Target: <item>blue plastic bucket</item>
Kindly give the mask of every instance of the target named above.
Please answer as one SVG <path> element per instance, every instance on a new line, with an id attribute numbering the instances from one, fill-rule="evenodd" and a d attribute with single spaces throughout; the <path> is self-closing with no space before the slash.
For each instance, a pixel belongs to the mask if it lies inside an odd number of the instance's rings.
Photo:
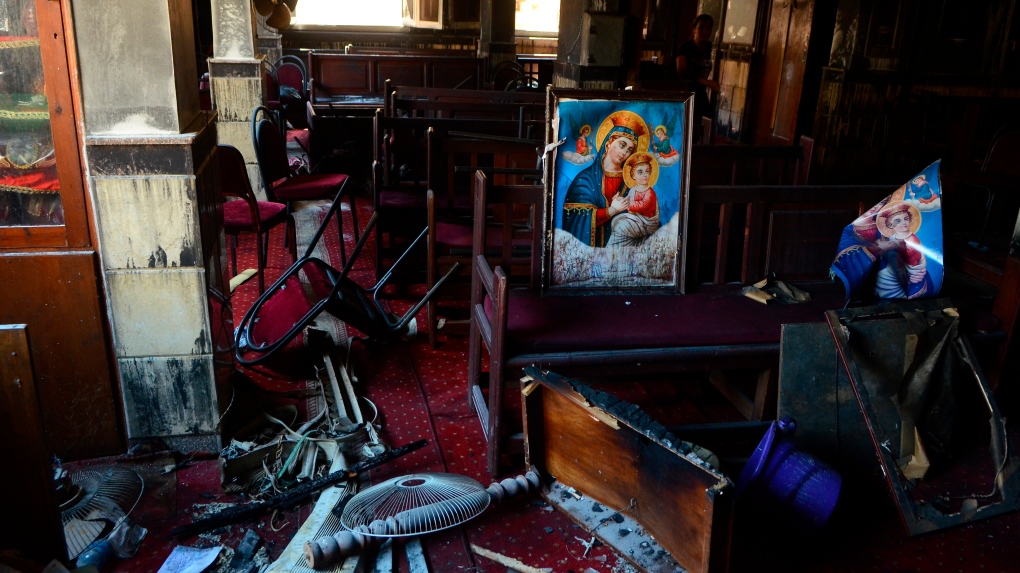
<path id="1" fill-rule="evenodd" d="M 787 418 L 777 422 L 773 422 L 742 471 L 737 481 L 736 492 L 738 499 L 742 498 L 781 512 L 795 523 L 807 527 L 817 527 L 826 523 L 836 506 L 841 486 L 841 475 L 828 465 L 810 454 L 798 450 L 790 437 L 795 429 L 794 421 Z"/>

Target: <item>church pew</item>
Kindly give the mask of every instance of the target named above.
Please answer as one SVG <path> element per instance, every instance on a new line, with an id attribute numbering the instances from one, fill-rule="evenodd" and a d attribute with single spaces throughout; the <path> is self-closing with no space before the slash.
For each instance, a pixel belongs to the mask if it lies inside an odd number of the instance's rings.
<path id="1" fill-rule="evenodd" d="M 371 111 L 384 106 L 386 81 L 390 80 L 392 84 L 423 87 L 478 89 L 484 80 L 485 59 L 471 56 L 372 54 L 348 54 L 313 50 L 308 53 L 309 77 L 313 79 L 310 95 L 310 99 L 317 110 L 323 113 L 342 111 Z"/>
<path id="2" fill-rule="evenodd" d="M 541 120 L 545 118 L 546 107 L 545 94 L 533 93 L 504 92 L 485 90 L 429 88 L 396 85 L 387 94 L 387 114 L 414 117 L 440 117 L 468 119 L 510 119 Z"/>
<path id="3" fill-rule="evenodd" d="M 707 185 L 692 187 L 686 237 L 686 256 L 682 276 L 685 292 L 701 290 L 730 290 L 759 280 L 772 273 L 784 280 L 803 282 L 828 280 L 828 268 L 836 252 L 839 238 L 844 227 L 888 194 L 896 185 L 854 186 L 740 186 Z M 731 255 L 731 236 L 744 237 L 740 251 Z M 739 227 L 734 222 L 733 213 L 745 214 Z M 705 241 L 705 237 L 717 237 L 713 242 Z"/>
<path id="4" fill-rule="evenodd" d="M 782 324 L 824 321 L 824 310 L 843 306 L 843 287 L 829 283 L 812 282 L 799 284 L 813 296 L 809 303 L 762 305 L 734 291 L 704 290 L 688 294 L 569 296 L 543 296 L 536 286 L 535 264 L 530 267 L 532 289 L 510 289 L 513 269 L 489 263 L 479 249 L 485 235 L 484 196 L 485 179 L 476 176 L 475 254 L 472 288 L 468 375 L 468 399 L 478 414 L 487 439 L 488 469 L 497 476 L 504 448 L 521 448 L 520 436 L 509 436 L 502 405 L 506 387 L 512 385 L 523 366 L 532 365 L 571 375 L 601 375 L 624 372 L 634 375 L 665 371 L 708 371 L 711 380 L 746 418 L 760 421 L 770 414 L 775 397 L 781 328 Z M 803 261 L 817 261 L 809 276 L 825 275 L 845 220 L 830 228 L 832 242 L 797 242 L 795 230 L 786 227 L 803 222 L 796 209 L 810 215 L 818 210 L 819 198 L 835 198 L 841 210 L 850 203 L 849 221 L 865 210 L 880 187 L 733 187 L 692 188 L 692 226 L 699 227 L 699 207 L 711 202 L 747 202 L 770 226 L 766 233 L 750 233 L 741 253 L 720 252 L 721 256 L 741 262 L 755 259 L 755 254 L 786 252 L 795 244 Z M 753 396 L 746 395 L 729 382 L 722 372 L 735 369 L 750 369 L 758 373 Z M 489 352 L 488 382 L 482 368 L 482 348 Z"/>
<path id="5" fill-rule="evenodd" d="M 691 157 L 691 185 L 745 185 L 749 184 L 802 185 L 807 183 L 812 160 L 814 141 L 811 137 L 801 136 L 798 145 L 783 146 L 767 145 L 739 145 L 719 144 L 713 145 L 701 144 L 692 146 Z"/>

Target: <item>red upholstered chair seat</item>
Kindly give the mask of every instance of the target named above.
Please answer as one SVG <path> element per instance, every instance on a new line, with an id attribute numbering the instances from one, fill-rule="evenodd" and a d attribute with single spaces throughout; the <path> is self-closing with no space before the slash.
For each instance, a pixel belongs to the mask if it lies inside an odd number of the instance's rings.
<path id="1" fill-rule="evenodd" d="M 290 201 L 323 198 L 325 189 L 329 189 L 334 196 L 338 192 L 347 179 L 347 174 L 307 174 L 294 176 L 274 183 L 272 191 L 277 198 L 283 201 Z"/>
<path id="2" fill-rule="evenodd" d="M 813 301 L 791 305 L 758 303 L 737 293 L 700 293 L 685 295 L 610 295 L 597 297 L 565 296 L 541 296 L 532 290 L 511 290 L 508 308 L 507 350 L 510 355 L 531 352 L 588 351 L 701 346 L 780 343 L 782 324 L 824 321 L 824 311 L 843 306 L 843 292 L 826 285 L 810 289 Z M 486 298 L 486 312 L 491 316 L 491 302 Z"/>
<path id="3" fill-rule="evenodd" d="M 313 302 L 306 294 L 300 282 L 296 276 L 292 276 L 269 298 L 264 303 L 257 316 L 253 319 L 249 334 L 250 345 L 258 347 L 267 346 L 280 340 L 313 306 Z M 301 345 L 300 337 L 295 337 L 287 346 Z"/>
<path id="4" fill-rule="evenodd" d="M 220 174 L 219 181 L 220 194 L 225 198 L 233 197 L 238 199 L 225 201 L 222 207 L 224 233 L 230 237 L 229 250 L 233 275 L 237 274 L 236 250 L 239 235 L 245 231 L 256 234 L 258 283 L 260 293 L 264 292 L 265 284 L 265 269 L 268 250 L 269 233 L 272 228 L 289 220 L 289 214 L 286 205 L 270 201 L 258 201 L 252 189 L 243 156 L 240 151 L 230 145 L 219 145 L 217 156 Z"/>
<path id="5" fill-rule="evenodd" d="M 235 235 L 241 232 L 254 230 L 251 214 L 251 210 L 247 202 L 242 200 L 226 201 L 223 206 L 224 218 L 224 226 L 226 233 Z M 286 216 L 286 208 L 284 204 L 260 201 L 257 204 L 261 224 L 263 228 L 269 228 L 284 221 Z"/>
<path id="6" fill-rule="evenodd" d="M 334 284 L 327 274 L 327 267 L 324 262 L 317 259 L 309 259 L 308 264 L 304 265 L 302 269 L 308 281 L 313 296 L 318 300 L 324 299 L 330 295 Z"/>
<path id="7" fill-rule="evenodd" d="M 310 299 L 306 290 L 296 277 L 292 276 L 265 302 L 252 322 L 248 334 L 250 344 L 257 346 L 266 346 L 283 338 L 288 332 L 312 307 L 314 301 Z M 291 382 L 270 386 L 259 384 L 263 389 L 271 391 L 286 391 L 294 388 L 289 384 L 297 383 L 311 375 L 309 366 L 314 363 L 313 357 L 305 343 L 304 336 L 299 334 L 290 340 L 268 361 L 261 364 L 249 364 L 242 367 L 271 378 L 288 380 Z M 260 353 L 245 348 L 239 356 L 248 360 L 253 360 L 259 357 Z"/>

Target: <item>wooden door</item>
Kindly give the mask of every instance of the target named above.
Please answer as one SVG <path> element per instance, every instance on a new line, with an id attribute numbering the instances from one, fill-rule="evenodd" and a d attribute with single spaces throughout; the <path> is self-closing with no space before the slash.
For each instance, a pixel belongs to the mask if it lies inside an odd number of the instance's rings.
<path id="1" fill-rule="evenodd" d="M 76 119 L 80 109 L 72 91 L 77 67 L 73 58 L 69 0 L 9 0 L 5 3 L 6 17 L 0 21 L 0 68 L 5 72 L 0 83 L 0 286 L 4 294 L 0 307 L 0 323 L 27 324 L 47 448 L 63 459 L 83 458 L 123 452 L 124 443 L 118 396 L 113 380 L 112 353 L 102 291 L 98 282 L 99 259 L 82 176 L 81 142 Z"/>
<path id="2" fill-rule="evenodd" d="M 758 103 L 756 116 L 754 142 L 759 144 L 791 145 L 794 140 L 797 122 L 797 117 L 806 68 L 814 7 L 814 0 L 772 0 L 761 67 L 758 75 Z"/>

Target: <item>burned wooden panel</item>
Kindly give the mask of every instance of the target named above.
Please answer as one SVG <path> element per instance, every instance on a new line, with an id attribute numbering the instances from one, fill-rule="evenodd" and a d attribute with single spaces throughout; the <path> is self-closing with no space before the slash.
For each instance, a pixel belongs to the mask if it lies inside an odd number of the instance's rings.
<path id="1" fill-rule="evenodd" d="M 66 548 L 53 486 L 52 459 L 43 437 L 43 428 L 33 371 L 26 325 L 0 325 L 0 432 L 3 436 L 6 462 L 18 470 L 0 472 L 0 491 L 5 492 L 4 501 L 0 505 L 0 519 L 5 525 L 5 534 L 0 541 L 0 550 L 6 548 L 18 550 L 22 556 L 40 562 L 66 558 Z M 18 524 L 9 528 L 6 524 Z"/>
<path id="2" fill-rule="evenodd" d="M 865 423 L 845 370 L 840 366 L 838 354 L 826 323 L 783 325 L 780 359 L 778 405 L 778 418 L 790 417 L 796 420 L 798 441 L 804 448 L 841 470 L 865 474 L 876 467 L 877 461 Z"/>
<path id="3" fill-rule="evenodd" d="M 32 338 L 32 355 L 47 447 L 54 454 L 65 459 L 76 459 L 116 454 L 124 450 L 118 421 L 120 417 L 110 366 L 110 352 L 97 285 L 95 252 L 86 251 L 69 253 L 40 253 L 0 256 L 0 285 L 4 285 L 4 304 L 0 305 L 0 323 L 20 323 L 28 325 Z"/>
<path id="4" fill-rule="evenodd" d="M 826 312 L 827 319 L 843 365 L 859 402 L 869 432 L 906 530 L 914 535 L 1020 509 L 1020 460 L 1007 438 L 1005 425 L 968 342 L 957 331 L 959 317 L 949 301 L 944 299 Z"/>
<path id="5" fill-rule="evenodd" d="M 780 359 L 778 402 L 778 418 L 790 417 L 796 420 L 798 437 L 805 449 L 822 456 L 831 463 L 838 448 L 838 400 L 836 380 L 838 357 L 825 323 L 809 323 L 805 324 L 788 324 L 783 326 Z"/>
<path id="6" fill-rule="evenodd" d="M 545 475 L 631 517 L 643 526 L 682 566 L 691 571 L 721 571 L 727 569 L 730 534 L 731 482 L 702 461 L 687 442 L 682 442 L 633 405 L 552 373 L 530 367 L 524 370 L 533 380 L 524 386 L 528 461 Z"/>

